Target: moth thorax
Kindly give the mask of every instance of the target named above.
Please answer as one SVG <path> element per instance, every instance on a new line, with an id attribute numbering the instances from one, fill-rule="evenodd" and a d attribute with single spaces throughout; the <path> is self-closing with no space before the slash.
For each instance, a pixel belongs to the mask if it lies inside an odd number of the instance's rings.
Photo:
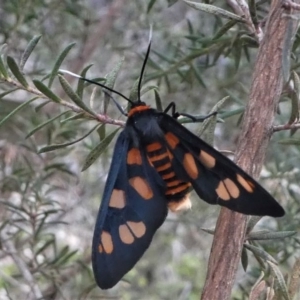
<path id="1" fill-rule="evenodd" d="M 180 201 L 170 201 L 168 204 L 168 208 L 173 212 L 177 212 L 184 211 L 190 209 L 191 209 L 192 205 L 191 201 L 189 197 L 190 194 L 186 194 Z"/>

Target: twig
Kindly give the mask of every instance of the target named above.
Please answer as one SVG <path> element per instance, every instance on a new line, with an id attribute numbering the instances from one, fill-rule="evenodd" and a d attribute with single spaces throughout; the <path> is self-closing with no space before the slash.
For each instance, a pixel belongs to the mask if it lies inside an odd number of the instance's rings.
<path id="1" fill-rule="evenodd" d="M 300 123 L 292 123 L 294 124 L 289 124 L 279 125 L 273 126 L 273 132 L 281 131 L 285 130 L 298 129 L 300 128 Z"/>
<path id="2" fill-rule="evenodd" d="M 249 32 L 253 34 L 259 43 L 261 41 L 263 37 L 263 33 L 261 27 L 257 25 L 254 25 L 254 24 L 251 17 L 248 4 L 245 0 L 227 0 L 228 5 L 231 6 L 231 7 L 236 14 L 244 18 L 246 22 Z"/>
<path id="3" fill-rule="evenodd" d="M 43 299 L 43 295 L 39 287 L 35 282 L 34 278 L 25 262 L 24 262 L 18 254 L 16 249 L 12 241 L 8 238 L 4 232 L 4 230 L 2 230 L 1 235 L 1 242 L 5 250 L 12 258 L 15 264 L 18 268 L 24 279 L 30 287 L 31 291 L 35 298 L 33 299 Z"/>
<path id="4" fill-rule="evenodd" d="M 101 123 L 110 124 L 122 127 L 124 127 L 125 123 L 124 121 L 111 118 L 108 116 L 103 114 L 99 114 L 93 115 L 87 112 L 70 102 L 62 99 L 61 100 L 59 104 L 68 108 L 72 110 L 73 112 L 78 113 L 83 113 L 85 117 L 90 118 L 88 119 L 93 119 Z M 26 88 L 16 81 L 15 81 L 11 78 L 6 79 L 2 78 L 1 79 L 2 81 L 14 86 L 22 90 L 26 91 L 39 97 L 43 99 L 51 100 L 35 88 L 31 87 Z"/>
<path id="5" fill-rule="evenodd" d="M 253 75 L 253 79 L 250 92 L 250 97 L 244 115 L 241 133 L 235 157 L 235 162 L 242 168 L 251 175 L 257 178 L 261 170 L 265 155 L 272 132 L 276 108 L 282 92 L 283 84 L 283 57 L 284 53 L 283 48 L 288 46 L 290 41 L 287 37 L 289 23 L 294 21 L 290 18 L 285 18 L 281 0 L 273 0 L 265 29 L 264 37 L 261 41 Z M 226 300 L 230 299 L 231 292 L 236 274 L 245 237 L 247 220 L 247 216 L 230 211 L 226 208 L 222 208 L 218 219 L 209 261 L 207 276 L 201 300 Z"/>

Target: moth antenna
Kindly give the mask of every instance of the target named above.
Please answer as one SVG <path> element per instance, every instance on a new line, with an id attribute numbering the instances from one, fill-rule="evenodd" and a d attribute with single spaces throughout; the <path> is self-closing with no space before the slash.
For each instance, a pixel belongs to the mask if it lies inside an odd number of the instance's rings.
<path id="1" fill-rule="evenodd" d="M 150 30 L 150 36 L 149 43 L 145 58 L 143 64 L 139 80 L 138 87 L 138 102 L 141 102 L 141 86 L 144 73 L 147 61 L 149 56 L 151 45 L 152 27 Z"/>
<path id="2" fill-rule="evenodd" d="M 72 76 L 78 78 L 82 80 L 90 83 L 93 84 L 97 85 L 108 90 L 120 96 L 132 104 L 134 104 L 134 102 L 119 92 L 100 83 L 86 78 L 79 75 L 66 70 L 60 69 L 59 72 L 71 75 Z"/>

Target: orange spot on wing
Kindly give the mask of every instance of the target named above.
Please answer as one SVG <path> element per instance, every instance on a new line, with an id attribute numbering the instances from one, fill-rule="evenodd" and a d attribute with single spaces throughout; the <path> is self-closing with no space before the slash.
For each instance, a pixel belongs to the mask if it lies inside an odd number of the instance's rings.
<path id="1" fill-rule="evenodd" d="M 115 189 L 114 189 L 111 196 L 109 204 L 110 207 L 112 207 L 120 209 L 124 208 L 126 203 L 125 196 L 125 192 L 123 190 Z"/>
<path id="2" fill-rule="evenodd" d="M 179 142 L 179 140 L 175 135 L 170 132 L 169 132 L 165 134 L 165 139 L 166 137 L 167 142 L 173 150 L 178 144 Z"/>
<path id="3" fill-rule="evenodd" d="M 156 151 L 162 148 L 162 146 L 159 142 L 155 142 L 146 146 L 147 152 L 151 152 Z"/>
<path id="4" fill-rule="evenodd" d="M 110 254 L 113 252 L 113 243 L 111 234 L 106 231 L 103 230 L 101 234 L 101 242 L 103 249 L 105 253 Z"/>
<path id="5" fill-rule="evenodd" d="M 119 226 L 119 235 L 122 242 L 126 244 L 132 244 L 134 241 L 134 237 L 130 230 L 126 224 L 124 224 Z"/>
<path id="6" fill-rule="evenodd" d="M 230 196 L 223 182 L 224 181 L 220 181 L 220 182 L 216 190 L 217 195 L 223 200 L 225 200 L 225 201 L 230 199 Z"/>
<path id="7" fill-rule="evenodd" d="M 199 158 L 201 162 L 204 166 L 208 168 L 212 168 L 214 167 L 216 163 L 216 159 L 212 156 L 206 152 L 202 150 L 201 149 Z"/>
<path id="8" fill-rule="evenodd" d="M 183 163 L 183 165 L 188 174 L 192 179 L 196 179 L 198 176 L 198 170 L 195 161 L 193 157 L 190 153 L 186 153 L 184 156 Z"/>
<path id="9" fill-rule="evenodd" d="M 163 175 L 162 174 L 162 178 L 166 180 L 167 179 L 169 179 L 175 176 L 175 173 L 174 172 L 170 172 L 170 173 Z"/>
<path id="10" fill-rule="evenodd" d="M 148 200 L 152 198 L 153 197 L 153 193 L 152 190 L 146 180 L 142 178 L 137 176 L 130 179 L 129 180 L 130 185 L 140 194 L 140 196 L 146 200 Z"/>
<path id="11" fill-rule="evenodd" d="M 141 154 L 139 150 L 140 149 L 134 148 L 132 148 L 132 149 L 128 151 L 127 156 L 127 164 L 133 165 L 132 164 L 142 165 L 142 159 Z"/>
<path id="12" fill-rule="evenodd" d="M 104 251 L 102 246 L 100 243 L 98 247 L 98 252 L 100 253 L 104 253 L 102 252 Z"/>
<path id="13" fill-rule="evenodd" d="M 171 195 L 179 193 L 183 191 L 192 185 L 190 183 L 186 183 L 177 187 L 168 189 L 166 193 L 164 194 L 168 195 Z"/>
<path id="14" fill-rule="evenodd" d="M 223 181 L 227 189 L 227 190 L 231 196 L 231 197 L 236 198 L 238 198 L 240 194 L 239 188 L 237 186 L 231 179 L 228 178 Z"/>
<path id="15" fill-rule="evenodd" d="M 193 206 L 192 205 L 189 196 L 189 194 L 187 194 L 184 198 L 179 201 L 172 201 L 168 203 L 168 208 L 173 212 L 177 212 L 189 209 Z"/>
<path id="16" fill-rule="evenodd" d="M 156 168 L 157 172 L 163 171 L 168 169 L 171 168 L 171 163 L 167 163 L 164 165 Z"/>
<path id="17" fill-rule="evenodd" d="M 135 236 L 135 237 L 139 238 L 143 236 L 144 235 L 146 231 L 146 227 L 144 223 L 142 222 L 138 222 L 128 221 L 127 224 L 128 225 Z"/>
<path id="18" fill-rule="evenodd" d="M 242 175 L 237 174 L 237 178 L 238 182 L 242 185 L 247 192 L 252 193 L 253 193 L 254 189 L 254 184 L 252 182 L 248 181 L 241 176 Z"/>

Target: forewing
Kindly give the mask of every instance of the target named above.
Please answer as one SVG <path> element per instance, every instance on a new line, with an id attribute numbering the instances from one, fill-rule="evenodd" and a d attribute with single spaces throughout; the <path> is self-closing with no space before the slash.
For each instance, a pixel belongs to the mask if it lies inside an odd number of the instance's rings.
<path id="1" fill-rule="evenodd" d="M 164 195 L 164 184 L 155 171 L 149 164 L 142 145 L 133 148 L 133 143 L 130 137 L 129 130 L 125 128 L 117 140 L 112 161 L 94 231 L 92 261 L 95 279 L 100 288 L 105 289 L 110 288 L 116 284 L 136 263 L 147 249 L 150 244 L 154 234 L 164 221 L 167 214 L 167 204 Z"/>
<path id="2" fill-rule="evenodd" d="M 168 115 L 161 113 L 159 122 L 161 127 L 165 134 L 166 142 L 172 153 L 174 155 L 173 166 L 177 174 L 182 174 L 182 179 L 189 181 L 192 185 L 196 192 L 202 199 L 211 204 L 218 204 L 226 207 L 232 210 L 245 214 L 262 216 L 267 215 L 275 217 L 279 217 L 284 215 L 284 210 L 272 196 L 259 184 L 233 162 L 185 128 L 174 119 Z"/>

